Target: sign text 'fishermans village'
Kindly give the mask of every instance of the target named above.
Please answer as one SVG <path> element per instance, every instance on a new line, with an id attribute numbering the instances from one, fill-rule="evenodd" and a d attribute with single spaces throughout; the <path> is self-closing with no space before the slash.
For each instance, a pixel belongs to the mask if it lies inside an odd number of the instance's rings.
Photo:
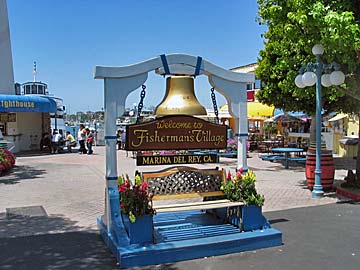
<path id="1" fill-rule="evenodd" d="M 225 125 L 220 125 L 208 122 L 204 120 L 195 117 L 184 115 L 177 115 L 175 116 L 165 116 L 156 120 L 127 126 L 126 137 L 126 146 L 128 151 L 149 150 L 168 150 L 191 149 L 222 149 L 226 148 L 227 140 L 226 134 L 227 128 Z"/>

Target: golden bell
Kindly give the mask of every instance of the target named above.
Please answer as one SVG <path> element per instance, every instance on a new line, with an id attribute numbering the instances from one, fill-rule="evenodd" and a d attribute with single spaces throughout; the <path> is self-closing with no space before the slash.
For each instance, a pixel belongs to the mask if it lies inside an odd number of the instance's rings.
<path id="1" fill-rule="evenodd" d="M 198 101 L 195 95 L 194 88 L 194 78 L 187 76 L 175 76 L 173 77 L 168 77 L 166 81 L 166 93 L 164 98 L 160 104 L 156 107 L 155 114 L 160 116 L 163 115 L 175 115 L 179 114 L 192 115 L 205 115 L 207 114 L 206 110 Z"/>

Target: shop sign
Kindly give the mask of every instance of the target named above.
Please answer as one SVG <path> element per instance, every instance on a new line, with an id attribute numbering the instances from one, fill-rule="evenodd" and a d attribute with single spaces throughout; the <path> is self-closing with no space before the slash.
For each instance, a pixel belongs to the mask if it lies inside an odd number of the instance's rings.
<path id="1" fill-rule="evenodd" d="M 227 145 L 227 129 L 226 125 L 215 124 L 192 116 L 181 115 L 169 116 L 165 116 L 155 120 L 143 123 L 126 126 L 126 150 L 130 151 L 155 150 L 209 149 L 225 149 Z"/>
<path id="2" fill-rule="evenodd" d="M 137 158 L 137 163 L 136 161 L 137 166 L 156 165 L 180 164 L 189 164 L 210 163 L 216 163 L 217 161 L 217 155 L 215 154 L 205 154 L 203 155 L 166 155 L 146 156 L 142 156 L 138 155 Z"/>

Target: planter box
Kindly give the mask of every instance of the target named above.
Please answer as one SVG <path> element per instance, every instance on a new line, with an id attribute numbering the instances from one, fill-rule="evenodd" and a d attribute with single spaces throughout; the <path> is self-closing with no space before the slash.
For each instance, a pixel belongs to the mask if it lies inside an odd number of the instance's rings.
<path id="1" fill-rule="evenodd" d="M 124 214 L 122 214 L 122 219 L 129 238 L 130 240 L 130 244 L 143 244 L 152 243 L 153 241 L 153 216 L 151 215 L 145 215 L 141 217 L 136 218 L 136 221 L 133 223 L 130 221 L 128 216 Z"/>
<path id="2" fill-rule="evenodd" d="M 262 208 L 254 205 L 251 205 L 247 206 L 243 206 L 242 209 L 242 229 L 245 231 L 250 231 L 262 229 L 266 227 L 267 227 L 268 223 L 264 216 L 262 214 Z"/>

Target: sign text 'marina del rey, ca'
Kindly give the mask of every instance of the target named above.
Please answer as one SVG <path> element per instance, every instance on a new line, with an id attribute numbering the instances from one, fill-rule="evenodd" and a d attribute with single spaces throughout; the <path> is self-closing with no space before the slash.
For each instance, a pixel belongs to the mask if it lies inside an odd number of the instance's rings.
<path id="1" fill-rule="evenodd" d="M 224 125 L 220 125 L 208 122 L 204 120 L 195 117 L 184 115 L 177 115 L 175 116 L 167 116 L 151 121 L 127 126 L 126 137 L 126 148 L 131 151 L 146 150 L 168 150 L 191 149 L 222 149 L 226 148 L 227 140 L 226 133 L 228 128 Z"/>

